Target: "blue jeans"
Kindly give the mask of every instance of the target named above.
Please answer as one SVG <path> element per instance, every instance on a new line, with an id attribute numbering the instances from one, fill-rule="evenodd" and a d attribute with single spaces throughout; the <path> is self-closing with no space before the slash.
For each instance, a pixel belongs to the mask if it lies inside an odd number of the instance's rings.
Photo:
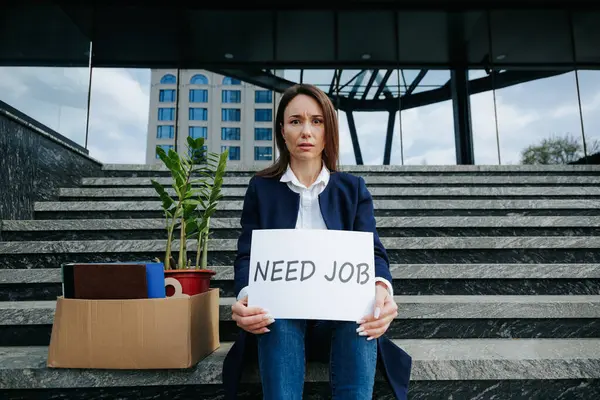
<path id="1" fill-rule="evenodd" d="M 325 347 L 329 349 L 329 378 L 333 399 L 354 400 L 372 399 L 377 359 L 377 340 L 367 341 L 366 337 L 360 336 L 355 330 L 359 327 L 355 322 L 288 320 L 277 320 L 268 327 L 271 332 L 258 335 L 258 359 L 264 399 L 291 400 L 302 398 L 305 375 L 306 351 L 306 343 L 310 346 L 311 340 L 316 341 L 331 340 Z"/>

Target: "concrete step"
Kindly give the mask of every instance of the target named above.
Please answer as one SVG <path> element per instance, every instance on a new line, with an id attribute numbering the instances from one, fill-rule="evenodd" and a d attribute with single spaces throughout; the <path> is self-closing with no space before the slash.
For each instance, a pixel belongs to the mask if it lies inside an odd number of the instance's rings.
<path id="1" fill-rule="evenodd" d="M 403 237 L 399 238 L 383 237 L 382 242 L 386 248 L 391 263 L 429 264 L 448 263 L 600 263 L 600 237 L 595 236 L 543 237 L 531 237 L 521 236 L 511 237 L 490 237 Z M 0 268 L 31 268 L 46 267 L 53 264 L 58 266 L 66 262 L 106 262 L 136 260 L 151 260 L 157 257 L 162 257 L 165 246 L 165 240 L 85 240 L 81 241 L 32 241 L 0 242 Z M 236 255 L 237 239 L 212 239 L 209 243 L 208 265 L 232 265 Z M 189 256 L 194 257 L 196 248 L 195 241 L 191 240 L 188 246 Z M 179 244 L 175 240 L 174 250 Z"/>
<path id="2" fill-rule="evenodd" d="M 600 338 L 600 296 L 588 296 L 395 296 L 400 315 L 393 322 L 388 331 L 389 337 L 398 339 L 419 338 L 565 338 L 573 337 L 586 338 Z M 0 346 L 47 345 L 49 341 L 55 308 L 55 301 L 28 301 L 0 302 Z M 231 306 L 235 300 L 231 297 L 225 297 L 221 299 L 220 314 L 220 336 L 223 341 L 235 340 L 239 329 L 231 318 Z"/>
<path id="3" fill-rule="evenodd" d="M 592 216 L 585 218 L 570 216 L 538 216 L 452 217 L 437 216 L 433 217 L 376 217 L 379 236 L 388 237 L 421 236 L 425 237 L 438 236 L 600 236 L 600 216 Z M 164 219 L 89 219 L 11 220 L 1 222 L 0 231 L 0 241 L 46 240 L 155 239 L 163 238 L 166 224 Z M 240 220 L 236 218 L 212 218 L 211 223 L 213 238 L 220 239 L 238 239 L 240 232 Z"/>
<path id="4" fill-rule="evenodd" d="M 600 199 L 541 199 L 535 200 L 509 199 L 461 200 L 373 200 L 375 216 L 512 216 L 600 216 Z M 35 219 L 87 219 L 156 218 L 163 217 L 161 201 L 47 201 L 34 204 Z M 240 218 L 243 205 L 243 200 L 221 200 L 215 214 L 215 218 Z"/>
<path id="5" fill-rule="evenodd" d="M 458 174 L 467 174 L 474 175 L 482 173 L 489 174 L 512 174 L 531 173 L 554 174 L 587 174 L 600 173 L 600 165 L 569 165 L 565 164 L 547 165 L 526 165 L 517 164 L 513 165 L 397 165 L 340 165 L 339 170 L 364 175 L 370 174 L 374 175 L 381 174 L 441 174 L 445 175 Z M 131 176 L 143 172 L 153 172 L 168 173 L 167 168 L 158 162 L 157 164 L 103 164 L 102 169 L 103 174 L 107 175 L 111 173 L 123 172 Z M 227 172 L 232 174 L 243 173 L 254 174 L 265 166 L 227 165 Z"/>
<path id="6" fill-rule="evenodd" d="M 393 296 L 399 308 L 398 320 L 409 319 L 515 319 L 519 318 L 540 319 L 550 318 L 565 319 L 595 319 L 600 318 L 600 295 L 577 296 L 422 296 Z M 17 301 L 15 302 L 0 302 L 0 325 L 37 325 L 52 324 L 56 301 Z M 220 302 L 220 321 L 231 321 L 231 307 L 236 299 L 232 297 L 221 297 Z"/>
<path id="7" fill-rule="evenodd" d="M 403 295 L 555 295 L 572 294 L 587 295 L 600 293 L 600 264 L 392 264 L 391 269 L 395 294 Z M 42 263 L 31 269 L 21 269 L 16 266 L 8 266 L 8 269 L 0 269 L 0 301 L 27 300 L 51 300 L 62 293 L 60 270 L 58 265 L 52 264 L 45 268 Z M 212 266 L 217 273 L 211 284 L 220 289 L 222 296 L 234 296 L 233 271 L 232 266 Z"/>
<path id="8" fill-rule="evenodd" d="M 594 295 L 600 293 L 600 264 L 392 264 L 390 268 L 392 273 L 394 292 L 399 295 L 584 295 Z M 9 265 L 7 269 L 0 269 L 0 301 L 17 301 L 52 300 L 62 294 L 60 267 L 55 264 L 38 264 L 34 269 L 24 269 Z M 211 266 L 217 273 L 212 282 L 212 286 L 220 289 L 221 296 L 234 296 L 233 266 Z"/>
<path id="9" fill-rule="evenodd" d="M 446 399 L 452 394 L 452 398 L 509 398 L 514 399 L 557 398 L 568 392 L 569 398 L 584 399 L 598 398 L 600 394 L 600 339 L 469 339 L 451 340 L 418 339 L 394 341 L 414 358 L 409 398 Z M 213 399 L 222 396 L 220 389 L 222 362 L 232 343 L 224 342 L 218 350 L 189 370 L 137 370 L 133 373 L 125 370 L 89 370 L 53 369 L 45 367 L 47 347 L 0 347 L 0 380 L 3 389 L 21 389 L 17 392 L 4 392 L 9 396 L 24 398 L 45 397 L 51 394 L 55 398 L 78 396 L 68 398 L 93 398 L 99 394 L 118 393 L 122 396 L 129 391 L 135 399 L 149 398 L 153 395 Z M 327 363 L 309 362 L 306 375 L 306 391 L 311 393 L 309 398 L 321 398 L 329 393 L 327 386 L 329 374 Z M 259 376 L 256 365 L 251 365 L 242 379 L 244 398 L 260 398 Z M 375 398 L 387 399 L 391 398 L 386 386 L 382 384 L 383 377 L 378 373 Z"/>
<path id="10" fill-rule="evenodd" d="M 398 199 L 407 198 L 446 198 L 453 199 L 459 197 L 498 198 L 556 198 L 600 197 L 600 187 L 588 186 L 506 186 L 499 187 L 493 186 L 461 186 L 457 187 L 453 186 L 445 187 L 441 185 L 433 187 L 408 187 L 392 186 L 384 187 L 378 186 L 369 188 L 371 195 L 377 199 L 394 198 Z M 59 197 L 63 200 L 115 200 L 152 200 L 158 197 L 154 188 L 126 187 L 94 188 L 60 188 Z M 223 198 L 234 199 L 243 199 L 247 189 L 246 185 L 239 187 L 223 187 L 222 192 Z M 168 186 L 167 191 L 172 197 L 176 196 L 175 190 Z"/>
<path id="11" fill-rule="evenodd" d="M 440 186 L 459 185 L 463 186 L 468 185 L 558 185 L 570 186 L 587 185 L 600 185 L 600 175 L 580 175 L 576 174 L 568 175 L 520 175 L 516 176 L 510 175 L 488 175 L 466 174 L 464 175 L 432 176 L 426 175 L 367 175 L 363 177 L 367 185 L 421 186 L 432 185 Z M 82 178 L 81 185 L 85 187 L 108 187 L 141 186 L 151 187 L 152 178 L 163 185 L 170 185 L 172 181 L 171 176 L 155 176 L 153 177 L 96 177 Z M 246 186 L 251 177 L 234 177 L 226 176 L 223 183 L 227 186 Z"/>
<path id="12" fill-rule="evenodd" d="M 600 237 L 585 237 L 406 237 L 402 238 L 388 237 L 382 237 L 381 241 L 387 250 L 436 250 L 443 249 L 450 250 L 454 249 L 459 250 L 478 249 L 476 250 L 511 249 L 595 249 L 600 248 Z M 89 253 L 130 253 L 163 251 L 167 240 L 159 239 L 157 240 L 95 240 L 73 241 L 32 241 L 0 242 L 0 255 L 17 254 L 45 254 L 68 253 L 74 254 Z M 208 243 L 208 252 L 235 252 L 237 248 L 237 239 L 210 239 Z M 196 240 L 188 240 L 188 251 L 196 251 Z M 173 240 L 173 250 L 179 245 L 179 240 Z"/>

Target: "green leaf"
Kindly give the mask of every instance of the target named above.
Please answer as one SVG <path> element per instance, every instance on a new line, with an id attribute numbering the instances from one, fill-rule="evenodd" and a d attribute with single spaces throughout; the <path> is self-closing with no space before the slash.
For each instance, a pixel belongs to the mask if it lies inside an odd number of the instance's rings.
<path id="1" fill-rule="evenodd" d="M 162 202 L 162 204 L 163 210 L 167 211 L 173 204 L 174 202 L 172 198 L 168 194 L 162 185 L 155 180 L 151 180 L 151 182 L 155 190 L 158 194 Z"/>
<path id="2" fill-rule="evenodd" d="M 194 199 L 188 199 L 183 201 L 183 204 L 188 205 L 192 205 L 197 206 L 201 204 L 202 203 L 198 200 Z"/>

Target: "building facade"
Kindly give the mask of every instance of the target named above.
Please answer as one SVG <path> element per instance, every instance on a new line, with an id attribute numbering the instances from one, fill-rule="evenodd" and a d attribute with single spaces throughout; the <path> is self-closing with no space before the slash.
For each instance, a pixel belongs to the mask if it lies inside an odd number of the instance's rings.
<path id="1" fill-rule="evenodd" d="M 160 162 L 156 154 L 156 147 L 160 146 L 167 150 L 174 147 L 177 139 L 177 150 L 179 154 L 187 153 L 187 137 L 205 137 L 208 151 L 218 153 L 229 148 L 229 158 L 228 165 L 254 167 L 263 167 L 271 164 L 275 156 L 273 124 L 279 94 L 235 79 L 204 70 L 155 69 L 151 71 L 151 88 L 146 157 L 147 165 Z"/>

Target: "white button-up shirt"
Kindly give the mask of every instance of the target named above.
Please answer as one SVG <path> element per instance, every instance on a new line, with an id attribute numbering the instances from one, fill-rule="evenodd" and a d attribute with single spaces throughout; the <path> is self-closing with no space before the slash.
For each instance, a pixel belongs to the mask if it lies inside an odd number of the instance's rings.
<path id="1" fill-rule="evenodd" d="M 325 190 L 330 178 L 330 171 L 324 166 L 313 184 L 307 187 L 299 181 L 290 167 L 288 166 L 287 170 L 279 181 L 287 183 L 289 188 L 300 196 L 300 203 L 296 225 L 296 229 L 321 229 L 326 230 L 327 228 L 321 213 L 319 202 L 319 195 Z"/>
<path id="2" fill-rule="evenodd" d="M 326 225 L 321 212 L 319 201 L 319 195 L 325 190 L 330 178 L 330 171 L 323 165 L 322 170 L 314 182 L 308 188 L 300 182 L 289 165 L 287 169 L 280 179 L 281 182 L 287 183 L 289 188 L 300 196 L 300 202 L 295 229 L 327 229 Z M 385 283 L 391 296 L 393 296 L 393 289 L 391 284 L 387 279 L 378 277 L 374 280 L 380 281 Z M 238 295 L 237 300 L 243 299 L 247 294 L 247 287 L 244 287 Z"/>

